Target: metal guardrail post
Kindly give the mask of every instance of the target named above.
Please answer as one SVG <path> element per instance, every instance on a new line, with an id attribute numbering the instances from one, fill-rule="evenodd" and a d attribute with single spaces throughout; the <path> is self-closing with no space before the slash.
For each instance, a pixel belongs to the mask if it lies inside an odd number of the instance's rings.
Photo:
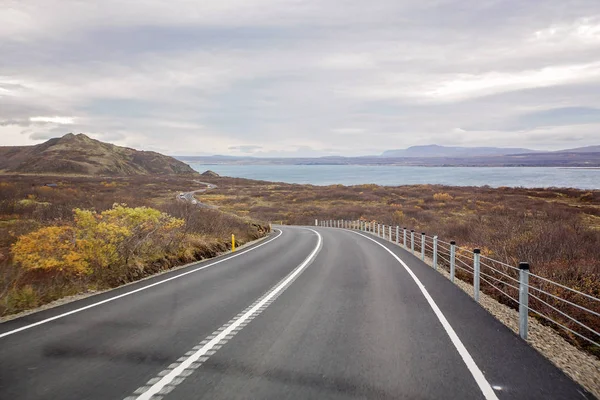
<path id="1" fill-rule="evenodd" d="M 451 240 L 450 245 L 450 276 L 451 282 L 454 282 L 455 276 L 455 260 L 456 246 L 456 242 Z"/>
<path id="2" fill-rule="evenodd" d="M 475 249 L 473 250 L 474 264 L 474 276 L 473 280 L 474 292 L 474 298 L 476 302 L 479 302 L 480 282 L 480 249 Z"/>
<path id="3" fill-rule="evenodd" d="M 433 238 L 433 267 L 436 271 L 437 269 L 437 254 L 438 242 L 438 238 L 439 237 L 435 236 Z"/>
<path id="4" fill-rule="evenodd" d="M 424 261 L 425 259 L 425 250 L 426 236 L 425 232 L 422 232 L 421 237 L 421 260 Z"/>
<path id="5" fill-rule="evenodd" d="M 411 249 L 413 256 L 415 252 L 414 251 L 414 230 L 411 230 Z"/>
<path id="6" fill-rule="evenodd" d="M 399 226 L 396 226 L 396 244 L 399 244 Z"/>
<path id="7" fill-rule="evenodd" d="M 393 241 L 392 231 L 392 227 L 390 224 L 389 229 L 389 240 L 390 242 Z"/>
<path id="8" fill-rule="evenodd" d="M 407 249 L 407 228 L 405 227 L 403 227 L 403 245 L 404 249 Z"/>
<path id="9" fill-rule="evenodd" d="M 519 334 L 522 339 L 527 340 L 528 334 L 528 315 L 529 273 L 529 264 L 526 262 L 520 262 L 519 265 L 520 274 L 519 281 Z"/>

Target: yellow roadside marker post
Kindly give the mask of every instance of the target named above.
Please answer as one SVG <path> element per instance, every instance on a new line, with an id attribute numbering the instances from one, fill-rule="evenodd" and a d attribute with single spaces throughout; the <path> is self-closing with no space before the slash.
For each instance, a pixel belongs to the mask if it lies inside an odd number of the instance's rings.
<path id="1" fill-rule="evenodd" d="M 232 239 L 232 248 L 231 246 L 232 252 L 235 252 L 235 235 L 233 234 L 231 235 Z"/>

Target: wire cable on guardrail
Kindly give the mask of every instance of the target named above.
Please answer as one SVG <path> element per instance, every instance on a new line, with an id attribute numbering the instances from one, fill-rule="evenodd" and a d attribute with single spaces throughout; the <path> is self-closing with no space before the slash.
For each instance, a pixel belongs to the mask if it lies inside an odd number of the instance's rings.
<path id="1" fill-rule="evenodd" d="M 486 278 L 481 278 L 481 280 L 488 283 L 488 285 L 500 292 L 513 301 L 517 304 L 519 304 L 519 301 L 508 294 L 490 282 L 485 279 Z"/>
<path id="2" fill-rule="evenodd" d="M 501 265 L 517 271 L 519 271 L 519 268 L 516 267 L 505 263 L 482 255 L 481 257 L 482 259 L 486 259 L 498 264 L 502 264 Z"/>
<path id="3" fill-rule="evenodd" d="M 532 294 L 530 294 L 530 296 L 536 299 L 552 309 L 582 327 L 585 328 L 596 335 L 600 337 L 600 333 L 599 333 L 586 325 L 580 322 L 574 318 L 563 312 L 554 307 L 540 298 Z"/>
<path id="4" fill-rule="evenodd" d="M 579 337 L 595 345 L 600 347 L 600 344 L 588 338 L 569 328 L 553 320 L 549 317 L 541 313 L 536 310 L 529 307 L 527 307 L 527 309 L 535 314 L 540 316 L 549 321 L 574 334 Z"/>
<path id="5" fill-rule="evenodd" d="M 519 289 L 519 287 L 513 285 L 487 274 L 481 271 L 480 270 L 480 274 L 484 276 L 486 276 L 499 282 L 504 284 L 505 285 L 515 289 L 518 291 Z"/>
<path id="6" fill-rule="evenodd" d="M 480 263 L 480 265 L 485 266 L 497 273 L 506 277 L 518 283 L 519 283 L 519 279 L 517 279 L 494 268 L 486 264 L 482 263 Z"/>
<path id="7" fill-rule="evenodd" d="M 533 277 L 542 280 L 573 292 L 595 301 L 600 302 L 600 298 L 596 298 L 590 295 L 581 292 L 563 285 L 537 275 L 530 273 L 530 277 Z"/>
<path id="8" fill-rule="evenodd" d="M 590 313 L 599 317 L 600 317 L 600 313 L 596 312 L 585 307 L 572 302 L 568 300 L 564 299 L 552 294 L 535 287 L 530 285 L 526 285 L 528 288 L 544 294 L 556 299 L 557 300 L 564 302 L 570 305 L 578 308 L 582 310 Z"/>

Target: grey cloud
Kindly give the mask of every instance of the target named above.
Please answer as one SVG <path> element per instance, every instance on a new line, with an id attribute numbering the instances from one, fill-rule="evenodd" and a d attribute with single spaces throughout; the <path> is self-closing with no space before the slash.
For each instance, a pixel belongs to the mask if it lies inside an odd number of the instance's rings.
<path id="1" fill-rule="evenodd" d="M 239 146 L 231 146 L 227 149 L 236 151 L 235 150 L 239 151 L 243 153 L 254 153 L 263 148 L 262 146 L 250 145 L 241 145 Z"/>
<path id="2" fill-rule="evenodd" d="M 6 126 L 13 125 L 18 126 L 25 127 L 29 126 L 33 124 L 31 121 L 27 120 L 22 120 L 15 119 L 11 120 L 0 120 L 0 126 Z"/>
<path id="3" fill-rule="evenodd" d="M 566 7 L 558 0 L 543 2 L 481 0 L 466 7 L 458 0 L 380 1 L 368 6 L 362 1 L 311 0 L 292 4 L 283 0 L 233 0 L 229 2 L 143 1 L 92 0 L 84 2 L 30 0 L 27 7 L 14 6 L 29 14 L 32 24 L 0 24 L 0 53 L 4 55 L 0 71 L 0 136 L 17 135 L 7 142 L 34 140 L 64 133 L 65 126 L 29 124 L 29 118 L 37 116 L 75 117 L 76 123 L 67 128 L 121 144 L 179 154 L 243 152 L 259 155 L 338 154 L 366 154 L 418 144 L 506 144 L 521 146 L 536 141 L 539 147 L 554 147 L 569 133 L 578 146 L 597 143 L 592 133 L 600 124 L 595 111 L 600 109 L 600 35 L 581 38 L 581 24 L 600 24 L 600 3 L 592 0 L 577 0 Z M 342 129 L 363 129 L 345 140 Z M 19 135 L 19 127 L 30 127 L 33 135 Z"/>
<path id="4" fill-rule="evenodd" d="M 36 131 L 36 132 L 31 133 L 29 134 L 29 138 L 36 141 L 43 140 L 47 140 L 56 137 L 57 135 L 51 132 Z"/>

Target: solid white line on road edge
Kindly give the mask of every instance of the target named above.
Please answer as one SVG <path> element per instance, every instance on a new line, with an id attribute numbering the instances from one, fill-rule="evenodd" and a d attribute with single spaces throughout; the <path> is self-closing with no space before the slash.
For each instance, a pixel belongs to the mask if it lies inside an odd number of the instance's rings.
<path id="1" fill-rule="evenodd" d="M 384 245 L 369 237 L 360 233 L 353 231 L 349 231 L 372 241 L 386 250 L 401 264 L 413 279 L 421 291 L 451 340 L 482 392 L 486 400 L 499 400 L 494 391 L 482 372 L 478 367 L 470 354 L 454 330 L 424 286 L 414 273 L 400 258 Z"/>
<path id="2" fill-rule="evenodd" d="M 322 236 L 314 229 L 306 228 L 316 234 L 318 238 L 317 245 L 306 259 L 282 280 L 251 305 L 228 322 L 210 335 L 165 370 L 161 372 L 154 378 L 148 381 L 146 385 L 139 388 L 125 400 L 155 400 L 162 399 L 162 396 L 169 393 L 189 376 L 219 349 L 240 331 L 253 319 L 262 313 L 278 296 L 284 292 L 291 283 L 312 263 L 322 246 Z"/>
<path id="3" fill-rule="evenodd" d="M 216 265 L 254 250 L 263 246 L 279 238 L 284 233 L 279 229 L 279 234 L 265 242 L 244 251 L 232 255 L 212 263 L 208 264 L 160 281 L 129 292 L 106 299 L 71 311 L 42 320 L 4 333 L 0 333 L 0 338 L 2 338 L 46 323 L 80 312 L 133 294 L 134 294 L 156 286 L 182 277 Z"/>

